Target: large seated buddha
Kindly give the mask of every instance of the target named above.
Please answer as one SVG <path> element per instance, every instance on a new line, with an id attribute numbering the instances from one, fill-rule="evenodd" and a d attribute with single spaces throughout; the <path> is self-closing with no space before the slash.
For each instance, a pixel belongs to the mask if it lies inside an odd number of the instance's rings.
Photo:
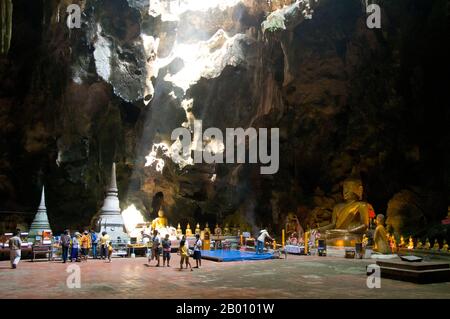
<path id="1" fill-rule="evenodd" d="M 158 230 L 164 228 L 166 228 L 168 225 L 168 221 L 166 217 L 164 217 L 164 213 L 162 209 L 161 208 L 158 212 L 158 217 L 153 220 L 151 225 L 153 230 L 157 229 Z"/>
<path id="2" fill-rule="evenodd" d="M 319 232 L 324 233 L 325 231 L 325 237 L 327 246 L 354 247 L 356 243 L 361 242 L 363 234 L 365 233 L 369 226 L 369 211 L 370 205 L 366 202 L 362 201 L 363 189 L 361 179 L 351 178 L 344 181 L 343 188 L 344 203 L 336 204 L 333 210 L 331 224 L 318 228 Z"/>

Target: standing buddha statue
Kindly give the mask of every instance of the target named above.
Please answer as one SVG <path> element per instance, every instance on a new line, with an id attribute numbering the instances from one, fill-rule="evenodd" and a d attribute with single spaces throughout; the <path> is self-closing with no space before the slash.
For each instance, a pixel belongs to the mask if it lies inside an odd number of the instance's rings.
<path id="1" fill-rule="evenodd" d="M 190 227 L 190 225 L 188 222 L 187 227 L 185 233 L 186 237 L 192 237 L 192 231 Z"/>
<path id="2" fill-rule="evenodd" d="M 196 235 L 201 233 L 200 226 L 198 222 L 196 225 L 195 233 Z"/>

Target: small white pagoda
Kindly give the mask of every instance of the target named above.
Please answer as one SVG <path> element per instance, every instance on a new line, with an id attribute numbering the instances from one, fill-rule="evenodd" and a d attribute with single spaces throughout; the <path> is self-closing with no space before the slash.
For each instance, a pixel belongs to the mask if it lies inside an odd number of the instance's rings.
<path id="1" fill-rule="evenodd" d="M 127 243 L 129 239 L 127 234 L 125 230 L 124 220 L 121 214 L 120 204 L 118 196 L 118 191 L 116 179 L 116 174 L 115 163 L 113 163 L 111 177 L 110 186 L 107 192 L 106 197 L 104 201 L 98 221 L 99 225 L 100 233 L 106 231 L 114 243 Z"/>
<path id="2" fill-rule="evenodd" d="M 43 231 L 51 231 L 51 230 L 47 214 L 47 211 L 45 201 L 45 194 L 44 185 L 42 188 L 41 199 L 41 201 L 34 219 L 32 223 L 30 228 L 28 237 L 31 238 L 36 238 L 36 236 L 42 236 Z"/>

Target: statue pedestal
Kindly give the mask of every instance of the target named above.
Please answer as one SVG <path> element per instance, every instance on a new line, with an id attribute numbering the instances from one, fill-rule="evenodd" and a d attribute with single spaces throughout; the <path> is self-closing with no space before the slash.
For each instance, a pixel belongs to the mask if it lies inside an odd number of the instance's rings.
<path id="1" fill-rule="evenodd" d="M 346 233 L 339 232 L 341 233 L 336 233 L 332 231 L 327 231 L 325 235 L 327 247 L 331 246 L 342 247 L 346 247 L 355 248 L 356 243 L 361 243 L 362 239 L 362 235 L 358 234 Z"/>

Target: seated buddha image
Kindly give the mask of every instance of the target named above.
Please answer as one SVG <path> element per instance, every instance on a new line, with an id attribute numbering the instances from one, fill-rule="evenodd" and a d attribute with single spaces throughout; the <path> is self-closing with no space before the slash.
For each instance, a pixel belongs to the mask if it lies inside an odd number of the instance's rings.
<path id="1" fill-rule="evenodd" d="M 363 191 L 362 180 L 354 178 L 349 178 L 343 182 L 343 194 L 344 202 L 342 203 L 336 204 L 333 210 L 331 224 L 318 228 L 319 232 L 325 232 L 325 237 L 327 245 L 332 246 L 354 246 L 356 242 L 361 242 L 362 237 L 368 228 L 369 224 L 369 209 L 371 209 L 371 205 L 362 200 Z"/>
<path id="2" fill-rule="evenodd" d="M 304 231 L 300 224 L 297 216 L 292 212 L 289 212 L 286 218 L 286 237 L 288 238 L 292 237 L 293 234 L 295 234 L 297 238 L 300 237 L 304 236 Z"/>
<path id="3" fill-rule="evenodd" d="M 153 230 L 157 229 L 166 228 L 168 225 L 168 221 L 166 217 L 164 217 L 164 213 L 162 209 L 161 208 L 158 212 L 158 217 L 153 220 L 151 225 Z"/>

